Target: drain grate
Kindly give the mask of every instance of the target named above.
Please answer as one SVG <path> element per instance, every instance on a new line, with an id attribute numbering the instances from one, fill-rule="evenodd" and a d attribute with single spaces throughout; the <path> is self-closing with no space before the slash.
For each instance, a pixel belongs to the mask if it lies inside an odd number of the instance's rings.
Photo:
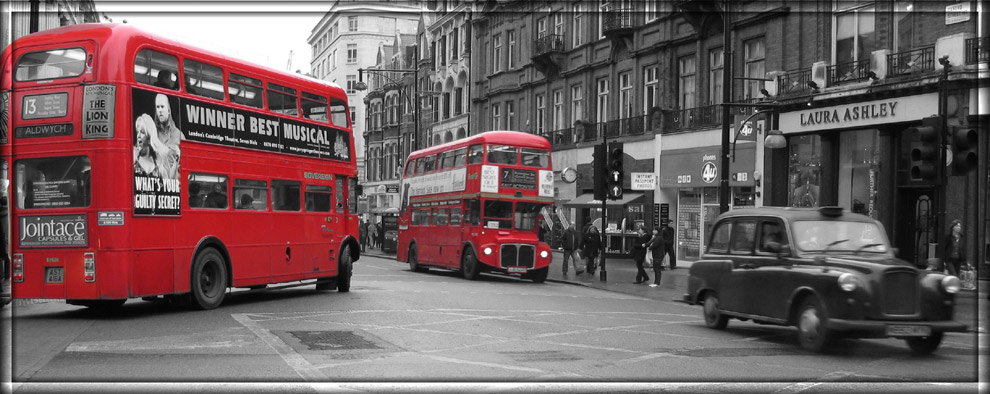
<path id="1" fill-rule="evenodd" d="M 370 341 L 356 334 L 352 331 L 288 331 L 288 333 L 294 337 L 302 344 L 306 346 L 311 350 L 351 350 L 382 349 L 381 347 Z"/>

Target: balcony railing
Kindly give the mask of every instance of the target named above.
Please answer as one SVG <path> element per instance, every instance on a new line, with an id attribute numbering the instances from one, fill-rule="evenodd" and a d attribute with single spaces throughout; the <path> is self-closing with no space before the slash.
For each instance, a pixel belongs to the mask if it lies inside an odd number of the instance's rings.
<path id="1" fill-rule="evenodd" d="M 933 71 L 935 67 L 934 45 L 887 55 L 887 76 L 890 77 L 913 74 L 924 72 Z"/>
<path id="2" fill-rule="evenodd" d="M 810 91 L 810 88 L 807 83 L 811 80 L 811 69 L 809 69 L 790 71 L 782 75 L 777 75 L 777 80 L 778 96 L 806 93 Z"/>
<path id="3" fill-rule="evenodd" d="M 869 78 L 870 68 L 870 59 L 861 60 L 833 65 L 827 67 L 828 80 L 829 80 L 828 86 L 833 86 L 845 83 L 864 81 Z"/>
<path id="4" fill-rule="evenodd" d="M 633 28 L 633 16 L 635 13 L 633 9 L 619 9 L 605 12 L 604 14 L 603 23 L 603 29 L 605 33 L 623 30 Z"/>
<path id="5" fill-rule="evenodd" d="M 965 62 L 967 65 L 976 64 L 980 62 L 987 62 L 990 54 L 990 36 L 980 37 L 967 39 L 965 42 Z"/>
<path id="6" fill-rule="evenodd" d="M 532 56 L 535 57 L 555 52 L 562 52 L 564 49 L 564 36 L 560 34 L 549 34 L 539 38 L 535 39 L 533 45 L 533 51 Z"/>
<path id="7" fill-rule="evenodd" d="M 676 110 L 664 117 L 664 125 L 663 132 L 668 133 L 676 130 L 715 126 L 721 125 L 722 117 L 722 106 L 717 104 L 702 107 L 698 107 L 680 110 Z"/>

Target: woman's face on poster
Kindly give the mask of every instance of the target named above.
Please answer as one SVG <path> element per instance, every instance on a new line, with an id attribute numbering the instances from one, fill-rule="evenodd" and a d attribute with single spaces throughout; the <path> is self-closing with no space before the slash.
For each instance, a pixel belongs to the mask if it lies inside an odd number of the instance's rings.
<path id="1" fill-rule="evenodd" d="M 136 146 L 142 149 L 142 151 L 146 150 L 149 146 L 149 139 L 150 137 L 148 131 L 142 127 L 138 127 L 137 130 Z"/>

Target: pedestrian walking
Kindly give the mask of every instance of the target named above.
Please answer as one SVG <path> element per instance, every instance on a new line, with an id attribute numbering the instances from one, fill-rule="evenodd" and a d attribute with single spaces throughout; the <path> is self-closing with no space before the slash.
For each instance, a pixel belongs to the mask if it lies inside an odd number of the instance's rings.
<path id="1" fill-rule="evenodd" d="M 568 272 L 568 260 L 572 264 L 577 275 L 584 273 L 583 269 L 579 268 L 578 263 L 578 258 L 574 256 L 579 245 L 578 235 L 576 230 L 572 224 L 568 224 L 561 237 L 561 240 L 563 252 L 563 264 L 562 271 L 565 276 Z"/>
<path id="2" fill-rule="evenodd" d="M 654 228 L 652 231 L 652 236 L 647 247 L 653 257 L 654 264 L 653 265 L 654 275 L 655 273 L 654 283 L 649 286 L 651 287 L 658 287 L 660 284 L 663 267 L 662 262 L 664 255 L 666 252 L 666 244 L 661 234 L 659 228 Z"/>
<path id="3" fill-rule="evenodd" d="M 675 231 L 671 225 L 670 220 L 666 220 L 663 228 L 662 229 L 663 238 L 665 242 L 665 250 L 670 269 L 673 270 L 676 266 L 676 248 L 674 247 L 675 237 Z"/>
<path id="4" fill-rule="evenodd" d="M 375 247 L 375 243 L 377 239 L 378 229 L 376 224 L 372 221 L 368 226 L 368 235 L 370 246 L 373 250 Z"/>
<path id="5" fill-rule="evenodd" d="M 943 256 L 944 267 L 950 275 L 959 277 L 960 273 L 961 263 L 967 261 L 966 254 L 966 248 L 962 224 L 960 220 L 952 220 L 949 228 L 949 232 L 944 239 Z"/>
<path id="6" fill-rule="evenodd" d="M 635 239 L 632 252 L 632 256 L 636 264 L 637 270 L 636 280 L 635 280 L 634 284 L 640 284 L 648 282 L 650 279 L 644 267 L 644 264 L 648 250 L 647 247 L 649 242 L 652 237 L 645 232 L 644 228 L 641 226 L 637 228 L 637 236 Z"/>
<path id="7" fill-rule="evenodd" d="M 361 219 L 359 226 L 359 239 L 361 246 L 361 251 L 362 253 L 366 251 L 368 240 L 368 223 L 366 219 Z"/>
<path id="8" fill-rule="evenodd" d="M 590 226 L 581 243 L 581 248 L 585 256 L 586 262 L 586 271 L 593 276 L 597 267 L 596 259 L 601 248 L 601 237 L 596 227 Z"/>

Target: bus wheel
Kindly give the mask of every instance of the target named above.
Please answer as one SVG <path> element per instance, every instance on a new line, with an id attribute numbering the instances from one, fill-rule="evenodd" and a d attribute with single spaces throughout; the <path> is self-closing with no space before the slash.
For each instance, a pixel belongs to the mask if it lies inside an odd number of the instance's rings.
<path id="1" fill-rule="evenodd" d="M 227 278 L 226 265 L 224 260 L 220 253 L 214 248 L 207 248 L 200 252 L 196 258 L 193 267 L 191 279 L 191 287 L 194 306 L 204 310 L 214 309 L 220 305 L 225 295 L 227 286 Z"/>
<path id="2" fill-rule="evenodd" d="M 534 283 L 543 283 L 546 279 L 548 275 L 549 267 L 543 267 L 545 268 L 538 269 L 532 272 L 530 278 Z"/>
<path id="3" fill-rule="evenodd" d="M 341 255 L 338 261 L 338 267 L 337 288 L 338 292 L 349 292 L 353 268 L 350 251 L 350 246 L 345 246 L 341 252 Z"/>
<path id="4" fill-rule="evenodd" d="M 418 248 L 416 244 L 412 244 L 409 249 L 407 258 L 411 271 L 418 272 L 423 272 L 427 270 L 426 268 L 419 265 L 418 258 Z"/>
<path id="5" fill-rule="evenodd" d="M 464 252 L 462 256 L 461 271 L 464 278 L 470 280 L 475 280 L 478 276 L 480 272 L 479 263 L 472 249 L 469 247 L 464 249 Z"/>

